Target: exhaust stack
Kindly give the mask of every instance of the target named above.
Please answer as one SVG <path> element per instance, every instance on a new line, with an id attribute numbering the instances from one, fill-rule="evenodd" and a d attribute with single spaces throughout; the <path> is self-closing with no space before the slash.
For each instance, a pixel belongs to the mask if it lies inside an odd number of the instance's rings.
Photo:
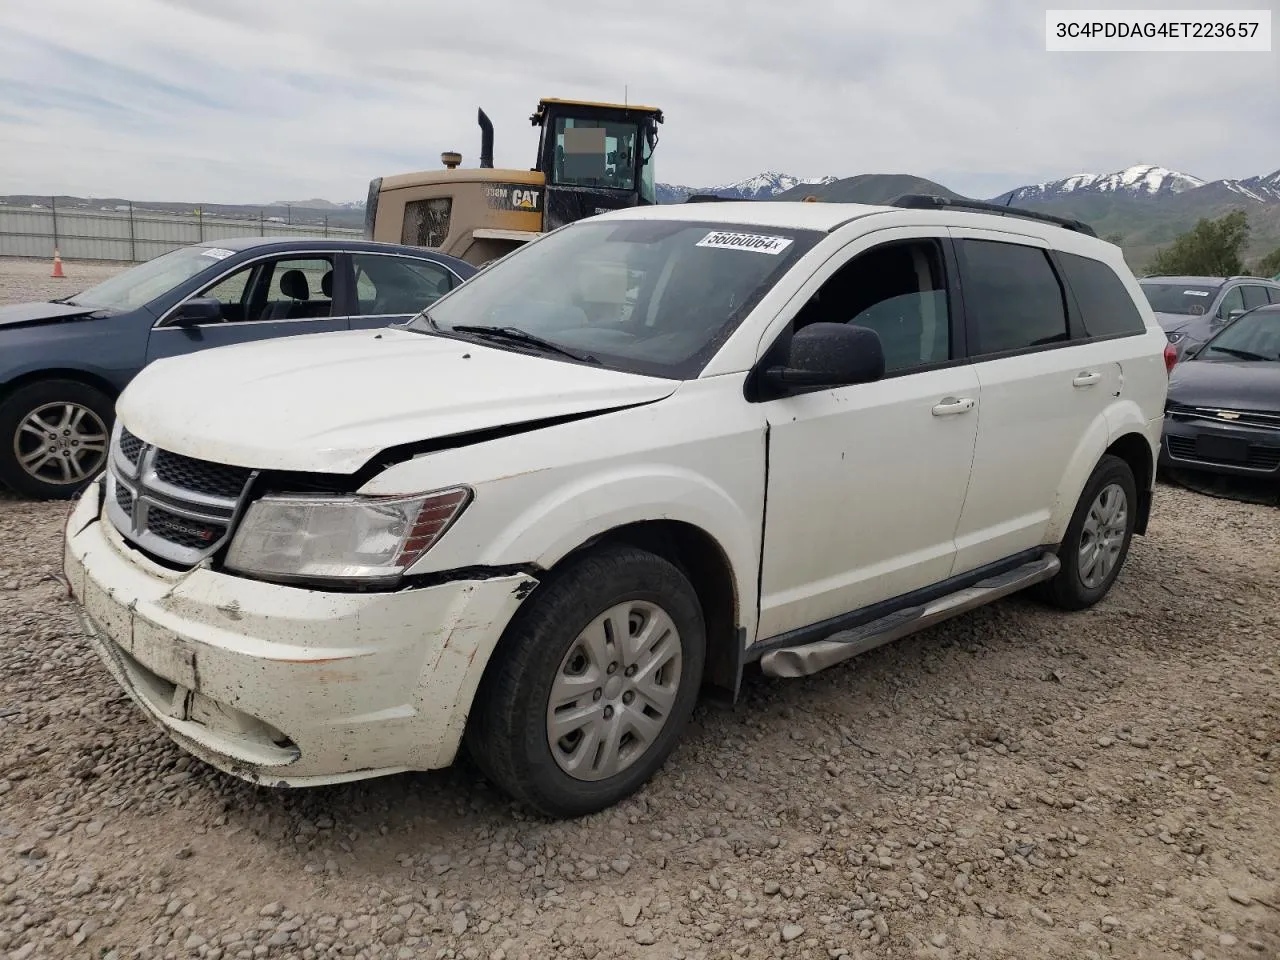
<path id="1" fill-rule="evenodd" d="M 479 168 L 493 168 L 494 164 L 493 157 L 493 149 L 494 133 L 493 126 L 483 109 L 478 109 L 478 122 L 481 128 L 481 144 Z"/>

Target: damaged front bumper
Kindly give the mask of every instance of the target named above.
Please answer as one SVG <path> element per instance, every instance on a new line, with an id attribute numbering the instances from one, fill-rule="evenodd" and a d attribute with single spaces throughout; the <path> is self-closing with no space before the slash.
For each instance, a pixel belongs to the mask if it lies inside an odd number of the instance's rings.
<path id="1" fill-rule="evenodd" d="M 476 686 L 499 635 L 537 580 L 523 573 L 480 579 L 464 579 L 398 592 L 336 593 L 252 581 L 200 567 L 182 573 L 157 565 L 129 546 L 98 511 L 100 479 L 83 494 L 69 515 L 64 546 L 65 573 L 88 638 L 118 684 L 186 750 L 219 769 L 255 783 L 280 786 L 321 785 L 404 771 L 445 767 L 454 759 Z"/>

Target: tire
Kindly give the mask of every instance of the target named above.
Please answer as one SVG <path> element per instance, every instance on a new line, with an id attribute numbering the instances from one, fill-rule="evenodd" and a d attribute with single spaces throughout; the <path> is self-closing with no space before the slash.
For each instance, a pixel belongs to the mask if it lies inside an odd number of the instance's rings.
<path id="1" fill-rule="evenodd" d="M 465 750 L 486 777 L 501 790 L 540 813 L 555 818 L 573 818 L 600 811 L 634 793 L 659 770 L 676 745 L 695 706 L 705 661 L 705 627 L 701 606 L 690 582 L 674 565 L 652 553 L 628 546 L 607 546 L 573 560 L 546 579 L 509 625 L 477 690 L 465 736 Z M 600 626 L 611 611 L 631 636 L 637 627 L 653 629 L 652 658 L 644 648 L 631 652 Z M 583 716 L 579 724 L 568 718 L 555 726 L 562 735 L 552 742 L 552 694 Z M 654 727 L 654 705 L 664 719 Z M 620 750 L 609 751 L 610 737 Z"/>
<path id="2" fill-rule="evenodd" d="M 114 419 L 114 404 L 111 398 L 98 389 L 74 380 L 41 380 L 18 388 L 0 404 L 0 481 L 21 495 L 39 499 L 68 499 L 80 491 L 105 466 L 110 433 Z M 38 424 L 47 431 L 42 437 L 31 428 Z M 44 452 L 46 460 L 29 461 Z"/>
<path id="3" fill-rule="evenodd" d="M 1106 596 L 1123 566 L 1132 540 L 1138 503 L 1136 484 L 1131 468 L 1125 461 L 1111 454 L 1101 459 L 1083 490 L 1062 543 L 1060 553 L 1061 569 L 1054 578 L 1041 585 L 1040 597 L 1060 609 L 1075 611 L 1091 607 Z M 1101 551 L 1104 567 L 1106 554 L 1111 555 L 1111 565 L 1103 571 L 1085 561 L 1092 552 L 1088 548 L 1095 538 L 1099 516 L 1101 520 L 1101 534 L 1111 543 Z M 1110 515 L 1112 504 L 1123 509 L 1123 517 Z M 1114 497 L 1118 494 L 1124 498 L 1118 504 Z M 1091 522 L 1095 507 L 1100 508 Z M 1108 500 L 1101 500 L 1105 491 Z"/>

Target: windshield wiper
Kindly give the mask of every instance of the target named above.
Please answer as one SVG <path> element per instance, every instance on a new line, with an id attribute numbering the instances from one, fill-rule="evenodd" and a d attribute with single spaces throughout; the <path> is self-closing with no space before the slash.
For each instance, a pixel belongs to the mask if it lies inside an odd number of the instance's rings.
<path id="1" fill-rule="evenodd" d="M 1268 357 L 1253 352 L 1214 345 L 1210 345 L 1210 349 L 1218 352 L 1222 352 L 1237 358 L 1250 361 L 1268 361 Z"/>
<path id="2" fill-rule="evenodd" d="M 509 326 L 499 327 L 491 327 L 479 325 L 453 325 L 448 331 L 463 333 L 532 346 L 562 355 L 581 362 L 601 364 L 597 358 L 588 354 L 581 354 L 518 328 Z"/>

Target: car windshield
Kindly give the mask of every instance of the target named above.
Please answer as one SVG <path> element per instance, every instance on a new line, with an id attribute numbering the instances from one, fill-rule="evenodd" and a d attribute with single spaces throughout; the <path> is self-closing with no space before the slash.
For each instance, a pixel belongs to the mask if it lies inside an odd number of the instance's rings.
<path id="1" fill-rule="evenodd" d="M 1159 313 L 1190 315 L 1200 315 L 1206 313 L 1219 287 L 1214 285 L 1180 284 L 1163 282 L 1155 283 L 1143 281 L 1140 285 L 1153 311 Z"/>
<path id="2" fill-rule="evenodd" d="M 1197 355 L 1196 360 L 1223 362 L 1246 361 L 1261 361 L 1280 362 L 1280 311 L 1259 309 L 1241 316 L 1209 341 Z"/>
<path id="3" fill-rule="evenodd" d="M 180 248 L 143 263 L 68 298 L 65 302 L 77 306 L 92 307 L 110 311 L 125 311 L 134 309 L 152 301 L 177 285 L 215 264 L 229 253 L 217 248 L 195 246 Z"/>
<path id="4" fill-rule="evenodd" d="M 675 379 L 695 378 L 744 317 L 786 270 L 824 234 L 814 231 L 687 221 L 649 219 L 575 223 L 513 252 L 452 291 L 407 325 L 423 333 L 449 332 L 456 327 L 482 327 L 506 334 L 458 331 L 459 335 L 478 336 L 491 345 L 539 351 L 563 358 L 563 352 L 629 372 Z M 540 347 L 528 340 L 529 334 L 545 342 Z"/>

